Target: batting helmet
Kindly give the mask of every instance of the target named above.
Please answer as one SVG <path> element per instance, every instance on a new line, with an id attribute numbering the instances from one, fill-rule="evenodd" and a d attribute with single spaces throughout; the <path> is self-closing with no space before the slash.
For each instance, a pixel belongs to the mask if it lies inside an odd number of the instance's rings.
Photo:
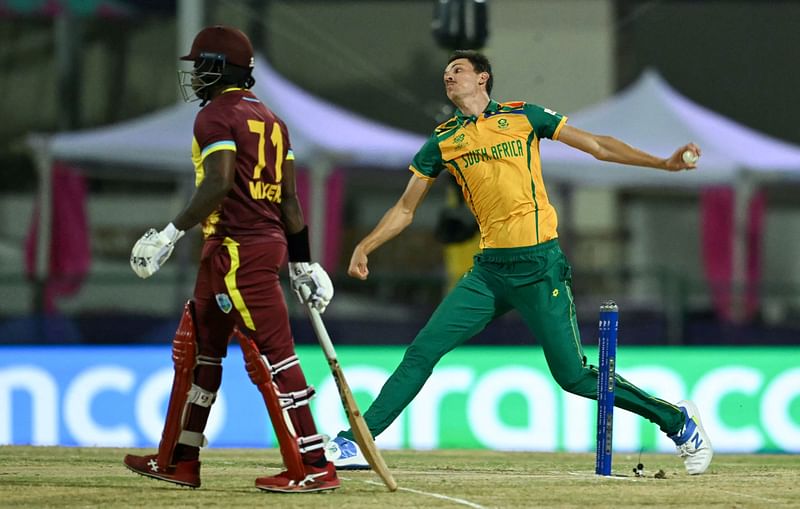
<path id="1" fill-rule="evenodd" d="M 208 58 L 219 60 L 223 58 L 225 62 L 245 68 L 252 68 L 254 64 L 254 53 L 252 45 L 248 37 L 241 31 L 235 28 L 219 25 L 205 28 L 198 33 L 193 42 L 189 54 L 182 56 L 179 60 L 192 61 Z"/>
<path id="2" fill-rule="evenodd" d="M 191 61 L 195 63 L 193 71 L 179 71 L 179 80 L 185 100 L 189 101 L 198 98 L 203 100 L 203 104 L 209 100 L 217 86 L 226 85 L 234 85 L 249 88 L 256 82 L 251 75 L 254 64 L 254 51 L 249 38 L 241 31 L 232 27 L 217 25 L 204 28 L 195 37 L 189 53 L 178 59 L 185 61 Z"/>

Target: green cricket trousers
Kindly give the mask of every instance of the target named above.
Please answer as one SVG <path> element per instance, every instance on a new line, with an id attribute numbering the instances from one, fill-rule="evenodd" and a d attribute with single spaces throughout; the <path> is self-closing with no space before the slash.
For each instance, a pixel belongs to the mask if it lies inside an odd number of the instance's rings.
<path id="1" fill-rule="evenodd" d="M 571 288 L 571 268 L 555 239 L 531 247 L 499 249 L 485 249 L 475 256 L 474 266 L 457 284 L 439 305 L 428 322 L 408 348 L 401 362 L 384 385 L 376 399 L 364 415 L 372 435 L 377 436 L 387 428 L 419 392 L 442 356 L 480 332 L 494 319 L 513 309 L 518 310 L 527 326 L 541 345 L 549 368 L 555 380 L 565 391 L 596 400 L 597 367 L 587 366 L 580 340 Z M 617 374 L 616 379 L 615 406 L 631 411 L 655 423 L 668 435 L 680 431 L 685 419 L 679 408 L 663 400 L 652 397 Z M 350 430 L 340 435 L 353 439 Z"/>

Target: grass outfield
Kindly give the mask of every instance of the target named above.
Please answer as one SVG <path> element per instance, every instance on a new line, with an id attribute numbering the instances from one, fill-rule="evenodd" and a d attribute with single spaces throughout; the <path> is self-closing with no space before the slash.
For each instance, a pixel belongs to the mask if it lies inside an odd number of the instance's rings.
<path id="1" fill-rule="evenodd" d="M 614 460 L 616 478 L 601 478 L 593 475 L 594 454 L 488 452 L 484 451 L 387 451 L 383 454 L 401 488 L 395 494 L 387 491 L 373 472 L 340 472 L 343 486 L 334 492 L 303 494 L 271 494 L 254 489 L 253 482 L 256 476 L 276 473 L 281 464 L 277 450 L 231 449 L 208 449 L 203 452 L 202 488 L 195 490 L 145 478 L 128 471 L 120 462 L 125 453 L 137 451 L 106 448 L 80 448 L 0 446 L 0 507 L 104 507 L 254 507 L 335 509 L 472 507 L 477 508 L 586 507 L 723 507 L 727 508 L 800 507 L 799 475 L 800 455 L 717 455 L 706 475 L 690 477 L 684 473 L 682 462 L 676 455 L 642 454 L 646 477 L 636 478 L 631 471 L 638 461 L 637 455 L 616 454 Z M 666 479 L 653 478 L 658 469 L 665 471 Z"/>

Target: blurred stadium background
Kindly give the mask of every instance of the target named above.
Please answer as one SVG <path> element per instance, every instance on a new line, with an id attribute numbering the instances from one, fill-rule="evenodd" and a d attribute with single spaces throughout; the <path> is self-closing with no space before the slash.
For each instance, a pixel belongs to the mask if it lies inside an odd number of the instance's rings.
<path id="1" fill-rule="evenodd" d="M 65 373 L 52 357 L 45 365 L 61 395 L 84 363 L 100 362 L 106 352 L 90 347 L 127 344 L 126 377 L 141 378 L 152 369 L 129 360 L 139 355 L 169 372 L 167 348 L 184 302 L 190 296 L 200 242 L 197 230 L 190 233 L 158 276 L 142 282 L 128 268 L 130 247 L 146 228 L 163 226 L 185 203 L 194 184 L 189 154 L 192 124 L 170 124 L 188 110 L 177 104 L 176 56 L 185 52 L 199 27 L 219 23 L 238 26 L 251 36 L 262 67 L 294 90 L 314 96 L 327 114 L 364 120 L 364 147 L 363 157 L 327 143 L 335 137 L 325 117 L 304 113 L 286 123 L 307 152 L 296 147 L 304 205 L 313 229 L 313 249 L 335 281 L 336 295 L 324 318 L 338 345 L 381 345 L 396 353 L 379 368 L 389 371 L 400 350 L 388 346 L 408 344 L 446 291 L 456 261 L 470 245 L 443 244 L 436 228 L 443 212 L 454 206 L 451 185 L 438 181 L 409 231 L 372 256 L 369 282 L 350 280 L 345 273 L 352 248 L 400 194 L 408 177 L 407 162 L 369 151 L 371 133 L 423 138 L 452 111 L 442 91 L 441 72 L 452 46 L 470 43 L 483 48 L 494 64 L 496 100 L 529 100 L 584 120 L 636 86 L 649 69 L 660 85 L 743 129 L 737 136 L 763 142 L 787 156 L 770 167 L 772 154 L 743 154 L 723 142 L 728 132 L 684 122 L 686 142 L 717 137 L 727 173 L 701 185 L 645 185 L 639 169 L 605 181 L 599 162 L 582 178 L 559 179 L 559 165 L 548 171 L 548 152 L 555 144 L 543 143 L 545 181 L 560 218 L 561 243 L 574 267 L 574 286 L 584 344 L 595 344 L 597 307 L 611 297 L 621 308 L 620 349 L 641 345 L 630 362 L 648 366 L 660 358 L 685 379 L 673 388 L 687 390 L 708 374 L 698 365 L 683 373 L 681 355 L 698 357 L 724 370 L 730 415 L 719 420 L 731 429 L 724 443 L 737 450 L 800 450 L 800 394 L 769 395 L 798 381 L 800 322 L 800 131 L 797 102 L 800 1 L 471 0 L 0 0 L 0 95 L 4 100 L 0 155 L 0 345 L 0 415 L 36 414 L 36 400 L 9 396 L 32 379 L 14 375 L 48 357 L 32 346 L 68 344 L 80 349 L 53 350 L 76 363 Z M 17 416 L 0 423 L 0 443 L 88 443 L 62 430 L 79 428 L 78 422 L 57 424 L 53 435 Z M 493 323 L 473 341 L 473 345 L 528 345 L 533 340 L 514 313 Z M 636 111 L 616 111 L 606 118 L 609 134 L 623 128 L 646 133 L 649 126 L 678 116 L 665 105 L 643 124 Z M 159 418 L 152 419 L 152 433 L 85 439 L 109 445 L 146 445 L 158 440 Z M 400 431 L 389 445 L 422 447 L 507 444 L 410 439 Z M 316 344 L 299 306 L 289 300 L 298 344 Z M 542 443 L 535 447 L 583 450 L 592 444 L 585 438 Z M 771 404 L 781 408 L 781 433 L 762 426 Z M 185 153 L 165 154 L 155 140 L 185 139 Z M 128 147 L 104 145 L 102 135 L 132 136 Z M 463 32 L 451 21 L 462 8 L 468 14 Z M 277 112 L 301 110 L 291 104 L 270 104 Z M 485 8 L 488 15 L 485 28 L 473 14 Z M 463 365 L 481 370 L 475 356 Z M 742 414 L 762 412 L 752 424 Z M 151 358 L 145 345 L 160 348 Z"/>

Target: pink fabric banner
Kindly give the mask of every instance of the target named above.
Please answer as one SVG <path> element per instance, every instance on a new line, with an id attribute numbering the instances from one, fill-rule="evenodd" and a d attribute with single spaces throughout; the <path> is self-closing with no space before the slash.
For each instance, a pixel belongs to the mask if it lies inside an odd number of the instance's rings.
<path id="1" fill-rule="evenodd" d="M 57 161 L 53 166 L 52 185 L 52 214 L 48 272 L 44 290 L 43 303 L 45 312 L 51 313 L 56 311 L 56 298 L 75 294 L 80 288 L 91 264 L 91 254 L 88 222 L 86 210 L 87 187 L 85 178 L 80 172 Z M 25 253 L 26 273 L 31 277 L 35 277 L 40 209 L 40 204 L 37 203 L 25 243 Z"/>
<path id="2" fill-rule="evenodd" d="M 710 286 L 713 304 L 718 317 L 730 322 L 733 318 L 732 308 L 734 287 L 733 274 L 735 214 L 735 191 L 729 187 L 715 187 L 703 191 L 701 199 L 702 219 L 702 252 L 706 277 Z M 766 199 L 763 192 L 757 192 L 748 205 L 748 215 L 745 242 L 745 271 L 743 320 L 751 320 L 759 308 L 759 292 L 761 273 L 762 240 L 765 219 Z"/>
<path id="3" fill-rule="evenodd" d="M 325 185 L 326 207 L 324 214 L 324 231 L 322 232 L 323 244 L 322 250 L 323 258 L 319 261 L 330 275 L 337 271 L 342 241 L 345 180 L 345 173 L 340 169 L 334 169 L 327 178 Z M 296 172 L 296 179 L 298 194 L 306 222 L 309 222 L 315 204 L 311 202 L 310 177 L 308 170 Z"/>

